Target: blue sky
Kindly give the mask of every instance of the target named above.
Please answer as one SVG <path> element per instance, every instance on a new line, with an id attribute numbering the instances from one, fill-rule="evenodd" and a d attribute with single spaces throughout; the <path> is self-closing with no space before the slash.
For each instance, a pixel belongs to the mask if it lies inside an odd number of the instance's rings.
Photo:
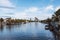
<path id="1" fill-rule="evenodd" d="M 5 17 L 3 18 L 8 17 L 17 18 L 22 19 L 20 18 L 25 19 L 27 19 L 32 18 L 32 20 L 35 16 L 36 17 L 42 20 L 43 19 L 47 19 L 47 18 L 52 16 L 52 13 L 53 15 L 55 11 L 60 8 L 60 0 L 0 0 L 0 6 L 4 6 L 2 7 L 0 7 L 0 17 Z"/>

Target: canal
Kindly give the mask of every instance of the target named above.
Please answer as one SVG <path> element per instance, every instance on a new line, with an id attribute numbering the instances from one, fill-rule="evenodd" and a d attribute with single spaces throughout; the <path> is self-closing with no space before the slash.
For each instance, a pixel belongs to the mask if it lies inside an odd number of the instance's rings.
<path id="1" fill-rule="evenodd" d="M 45 30 L 45 25 L 47 24 L 43 24 L 38 22 L 32 22 L 30 23 L 23 24 L 13 25 L 8 25 L 10 26 L 7 25 L 0 27 L 0 40 L 54 40 L 54 35 L 52 34 L 53 33 L 48 30 Z"/>

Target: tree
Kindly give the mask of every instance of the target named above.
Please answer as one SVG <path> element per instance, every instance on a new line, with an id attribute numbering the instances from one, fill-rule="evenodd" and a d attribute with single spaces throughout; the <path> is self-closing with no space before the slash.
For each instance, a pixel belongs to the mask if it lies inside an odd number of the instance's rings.
<path id="1" fill-rule="evenodd" d="M 60 9 L 58 9 L 55 13 L 56 16 L 59 16 L 60 14 Z"/>
<path id="2" fill-rule="evenodd" d="M 2 22 L 5 20 L 2 18 L 0 18 L 0 21 L 2 27 Z"/>
<path id="3" fill-rule="evenodd" d="M 49 18 L 47 18 L 47 22 L 50 23 L 51 21 L 51 19 Z"/>
<path id="4" fill-rule="evenodd" d="M 1 23 L 4 21 L 2 17 L 0 20 Z"/>

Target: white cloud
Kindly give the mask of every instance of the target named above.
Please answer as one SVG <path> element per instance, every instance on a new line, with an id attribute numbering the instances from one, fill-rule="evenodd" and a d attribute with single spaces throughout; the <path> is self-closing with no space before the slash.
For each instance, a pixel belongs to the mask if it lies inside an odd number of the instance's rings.
<path id="1" fill-rule="evenodd" d="M 16 12 L 14 16 L 16 17 L 14 18 L 18 18 L 27 19 L 35 17 L 35 14 L 33 14 L 39 10 L 37 7 L 29 7 L 31 8 L 26 8 L 24 11 L 20 12 Z"/>
<path id="2" fill-rule="evenodd" d="M 49 13 L 48 12 L 48 11 L 53 10 L 53 6 L 47 6 L 44 8 L 42 8 L 42 11 L 40 8 L 36 7 L 31 7 L 27 9 L 24 9 L 26 10 L 22 12 L 25 12 L 23 13 L 20 13 L 20 15 L 22 14 L 22 18 L 24 18 L 24 14 L 25 13 L 25 18 L 26 17 L 29 18 L 38 17 L 40 19 L 45 19 L 49 17 L 49 18 L 53 15 Z M 20 17 L 20 16 L 19 16 L 19 17 Z"/>
<path id="3" fill-rule="evenodd" d="M 4 12 L 5 13 L 13 13 L 13 10 L 15 9 L 10 9 L 4 8 L 0 8 L 0 10 Z"/>
<path id="4" fill-rule="evenodd" d="M 27 16 L 26 13 L 22 12 L 16 12 L 14 15 L 15 18 L 20 18 L 23 19 L 21 18 L 26 19 Z"/>
<path id="5" fill-rule="evenodd" d="M 13 7 L 15 6 L 8 0 L 0 0 L 0 6 L 4 6 Z"/>
<path id="6" fill-rule="evenodd" d="M 50 5 L 45 8 L 46 11 L 50 10 L 54 10 L 53 5 Z"/>
<path id="7" fill-rule="evenodd" d="M 15 9 L 9 9 L 11 8 L 15 8 L 17 6 L 13 5 L 13 3 L 9 1 L 11 0 L 0 0 L 0 11 L 1 9 L 0 13 L 3 15 L 0 15 L 1 16 L 3 16 L 4 15 L 5 17 L 5 13 L 14 13 Z M 7 14 L 6 15 L 7 17 Z"/>
<path id="8" fill-rule="evenodd" d="M 27 9 L 26 8 L 25 12 L 37 12 L 38 10 L 38 8 L 36 7 L 31 7 Z"/>
<path id="9" fill-rule="evenodd" d="M 0 9 L 2 12 L 7 13 L 15 13 L 12 15 L 7 15 L 10 16 L 14 16 L 16 18 L 25 18 L 23 19 L 30 18 L 37 17 L 41 19 L 44 19 L 48 17 L 51 17 L 51 14 L 48 14 L 49 9 L 50 10 L 53 10 L 53 5 L 48 5 L 50 6 L 47 6 L 43 8 L 42 7 L 42 11 L 40 8 L 36 7 L 30 7 L 25 9 L 25 10 L 21 12 L 17 12 L 17 11 L 13 9 L 1 8 Z M 10 0 L 0 0 L 0 6 L 11 7 L 17 7 L 14 5 L 13 4 Z"/>
<path id="10" fill-rule="evenodd" d="M 10 0 L 0 0 L 0 10 L 4 11 L 2 12 L 6 11 L 10 11 L 11 9 L 9 8 L 14 8 L 16 6 L 12 4 L 14 3 L 10 2 Z"/>
<path id="11" fill-rule="evenodd" d="M 53 5 L 48 5 L 50 6 L 47 6 L 43 8 L 42 7 L 42 11 L 40 8 L 36 7 L 31 7 L 27 8 L 23 11 L 21 12 L 13 11 L 13 9 L 0 8 L 0 10 L 1 10 L 5 13 L 9 13 L 12 12 L 16 14 L 12 15 L 16 18 L 24 18 L 22 19 L 30 18 L 37 17 L 41 19 L 46 19 L 47 17 L 51 17 L 51 14 L 48 14 L 49 9 L 50 10 L 53 10 Z M 13 3 L 8 0 L 0 0 L 0 5 L 3 6 L 11 7 L 15 7 L 17 6 L 13 5 Z"/>
<path id="12" fill-rule="evenodd" d="M 52 16 L 52 14 L 47 13 L 41 14 L 44 12 L 40 13 L 37 17 L 42 20 L 49 18 L 53 17 Z"/>
<path id="13" fill-rule="evenodd" d="M 60 10 L 60 6 L 57 6 L 55 10 L 56 12 L 59 8 Z"/>
<path id="14" fill-rule="evenodd" d="M 43 8 L 39 9 L 41 8 L 35 7 L 30 7 L 25 9 L 24 11 L 20 12 L 16 12 L 14 16 L 16 18 L 20 18 L 24 19 L 37 17 L 40 19 L 47 19 L 49 16 L 49 19 L 52 15 L 50 11 L 51 9 L 51 11 L 55 9 L 54 8 L 53 5 L 48 5 L 50 6 L 47 6 Z"/>

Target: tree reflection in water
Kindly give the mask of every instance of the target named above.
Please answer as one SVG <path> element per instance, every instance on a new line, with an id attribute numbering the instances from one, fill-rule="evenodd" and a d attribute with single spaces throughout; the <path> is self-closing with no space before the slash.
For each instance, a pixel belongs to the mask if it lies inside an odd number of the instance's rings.
<path id="1" fill-rule="evenodd" d="M 3 30 L 3 25 L 1 23 L 0 28 L 1 33 Z"/>
<path id="2" fill-rule="evenodd" d="M 12 25 L 7 25 L 6 29 L 7 28 L 10 32 L 11 31 Z"/>
<path id="3" fill-rule="evenodd" d="M 22 24 L 23 23 L 18 23 L 20 24 L 12 25 L 6 25 L 6 29 L 8 29 L 10 31 L 14 28 L 20 27 Z"/>
<path id="4" fill-rule="evenodd" d="M 56 33 L 55 31 L 51 31 L 50 29 L 49 27 L 47 26 L 49 25 L 45 26 L 47 25 L 44 26 L 47 27 L 49 28 L 48 31 L 49 29 L 50 31 L 51 32 L 52 32 L 54 39 L 55 40 L 60 40 L 60 34 Z M 46 30 L 47 30 L 47 29 L 44 29 Z"/>
<path id="5" fill-rule="evenodd" d="M 53 35 L 55 39 L 56 40 L 60 40 L 60 35 L 56 35 L 54 32 Z"/>

